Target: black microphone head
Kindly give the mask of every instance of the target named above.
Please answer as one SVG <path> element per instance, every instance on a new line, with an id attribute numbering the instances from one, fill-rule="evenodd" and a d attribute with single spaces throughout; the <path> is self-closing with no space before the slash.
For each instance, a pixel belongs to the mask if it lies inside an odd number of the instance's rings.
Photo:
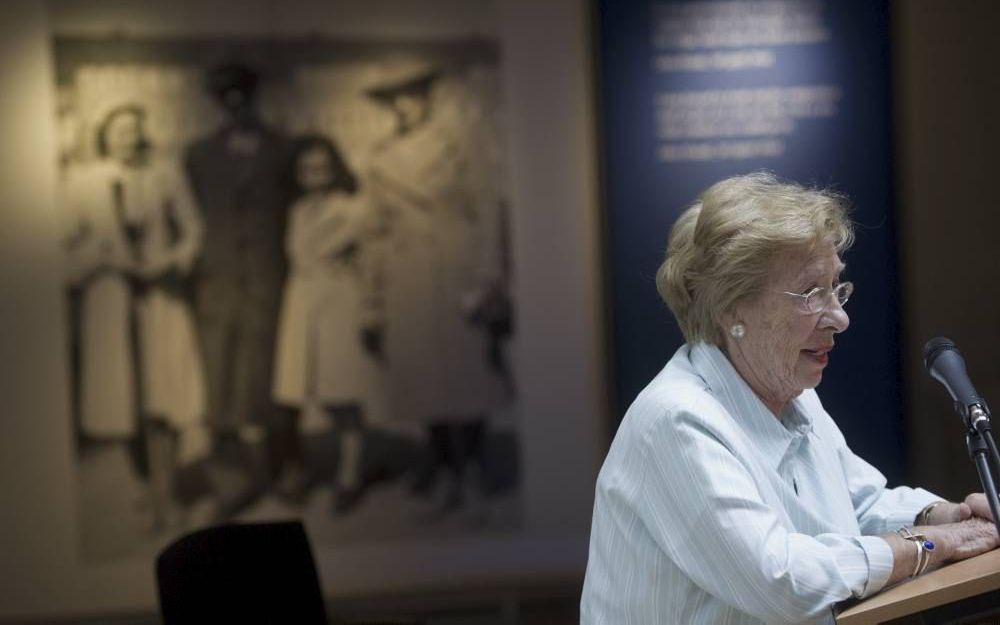
<path id="1" fill-rule="evenodd" d="M 924 363 L 930 376 L 942 384 L 948 392 L 955 404 L 956 409 L 966 422 L 967 427 L 970 411 L 970 407 L 974 405 L 985 407 L 985 402 L 977 393 L 968 376 L 964 359 L 952 341 L 943 337 L 937 337 L 927 342 L 924 351 Z"/>
<path id="2" fill-rule="evenodd" d="M 954 343 L 949 339 L 945 337 L 936 337 L 928 340 L 924 347 L 924 357 L 923 359 L 925 367 L 929 372 L 932 369 L 934 362 L 941 353 L 946 350 L 953 350 L 957 353 L 958 351 Z"/>

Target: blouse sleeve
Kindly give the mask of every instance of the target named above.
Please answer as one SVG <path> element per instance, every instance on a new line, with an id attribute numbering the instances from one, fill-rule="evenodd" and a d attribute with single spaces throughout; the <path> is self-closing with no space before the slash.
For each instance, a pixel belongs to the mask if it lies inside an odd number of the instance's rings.
<path id="1" fill-rule="evenodd" d="M 300 199 L 294 203 L 289 210 L 288 222 L 285 233 L 284 245 L 286 257 L 293 268 L 307 264 L 310 258 L 308 247 L 308 224 L 304 223 L 304 212 L 306 207 Z"/>
<path id="2" fill-rule="evenodd" d="M 833 603 L 852 597 L 864 597 L 882 588 L 893 566 L 890 547 L 878 537 L 823 534 L 812 536 L 789 530 L 774 509 L 765 502 L 749 470 L 724 441 L 719 439 L 693 412 L 681 409 L 671 419 L 650 419 L 641 444 L 641 479 L 632 504 L 658 546 L 693 582 L 721 600 L 768 623 L 796 623 L 828 613 Z"/>
<path id="3" fill-rule="evenodd" d="M 100 271 L 116 267 L 126 266 L 129 261 L 120 237 L 115 236 L 116 232 L 108 223 L 112 209 L 109 187 L 110 179 L 100 168 L 85 168 L 68 175 L 60 194 L 60 199 L 66 219 L 65 241 L 68 262 L 67 277 L 69 281 L 81 284 Z"/>
<path id="4" fill-rule="evenodd" d="M 367 224 L 368 204 L 363 198 L 353 197 L 339 197 L 324 201 L 320 206 L 309 205 L 308 200 L 300 200 L 292 207 L 289 226 L 286 232 L 286 252 L 293 265 L 302 268 L 308 267 L 326 262 L 341 255 L 353 246 L 359 245 Z"/>
<path id="5" fill-rule="evenodd" d="M 330 210 L 322 216 L 313 230 L 305 235 L 311 238 L 311 245 L 319 257 L 329 259 L 340 255 L 353 246 L 357 245 L 364 231 L 368 210 L 368 203 L 361 197 L 356 196 L 349 198 L 340 198 L 336 204 L 327 204 Z"/>
<path id="6" fill-rule="evenodd" d="M 893 488 L 886 488 L 886 478 L 875 468 L 852 452 L 846 446 L 841 449 L 840 456 L 845 476 L 861 529 L 864 534 L 871 535 L 893 532 L 904 526 L 912 526 L 917 514 L 927 505 L 942 498 L 924 489 L 901 486 Z"/>
<path id="7" fill-rule="evenodd" d="M 61 242 L 66 252 L 64 272 L 66 281 L 71 284 L 78 284 L 83 280 L 94 261 L 92 250 L 87 249 L 92 243 L 91 226 L 87 223 L 78 198 L 80 187 L 75 173 L 70 171 L 61 182 L 57 196 L 59 207 L 61 234 Z"/>

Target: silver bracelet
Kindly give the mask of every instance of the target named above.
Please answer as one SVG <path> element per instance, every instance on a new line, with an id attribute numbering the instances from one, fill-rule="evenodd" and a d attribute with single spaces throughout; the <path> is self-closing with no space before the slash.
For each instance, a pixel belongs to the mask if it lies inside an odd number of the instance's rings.
<path id="1" fill-rule="evenodd" d="M 931 553 L 935 548 L 933 541 L 927 540 L 923 534 L 915 534 L 909 529 L 905 527 L 898 529 L 897 533 L 906 540 L 914 543 L 917 549 L 917 555 L 913 573 L 910 578 L 914 578 L 925 572 L 930 563 L 931 557 Z"/>

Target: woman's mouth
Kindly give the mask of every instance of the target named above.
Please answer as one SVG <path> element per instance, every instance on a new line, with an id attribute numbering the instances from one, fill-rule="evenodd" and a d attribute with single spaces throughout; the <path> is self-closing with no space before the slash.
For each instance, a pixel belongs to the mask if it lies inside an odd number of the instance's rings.
<path id="1" fill-rule="evenodd" d="M 806 355 L 806 357 L 819 364 L 825 366 L 828 362 L 828 355 L 832 348 L 832 347 L 824 347 L 813 350 L 805 349 L 801 351 Z"/>

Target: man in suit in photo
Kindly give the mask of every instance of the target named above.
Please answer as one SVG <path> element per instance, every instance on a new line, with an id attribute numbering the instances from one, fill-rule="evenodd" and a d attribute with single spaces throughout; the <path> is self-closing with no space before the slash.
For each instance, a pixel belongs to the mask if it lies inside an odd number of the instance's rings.
<path id="1" fill-rule="evenodd" d="M 231 63 L 210 68 L 206 76 L 206 87 L 225 113 L 226 121 L 215 132 L 194 141 L 186 152 L 186 169 L 205 224 L 204 249 L 195 273 L 195 307 L 208 389 L 208 424 L 212 432 L 213 451 L 207 477 L 216 498 L 218 517 L 227 519 L 253 500 L 260 491 L 260 478 L 247 451 L 249 441 L 261 441 L 276 411 L 270 397 L 273 353 L 281 288 L 286 272 L 283 243 L 288 196 L 287 161 L 290 147 L 287 139 L 260 119 L 256 105 L 258 74 L 246 65 Z"/>

